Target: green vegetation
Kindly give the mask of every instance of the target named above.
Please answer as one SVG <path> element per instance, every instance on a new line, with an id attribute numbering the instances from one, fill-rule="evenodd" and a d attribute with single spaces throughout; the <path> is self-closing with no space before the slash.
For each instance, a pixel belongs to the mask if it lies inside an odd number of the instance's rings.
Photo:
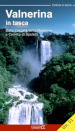
<path id="1" fill-rule="evenodd" d="M 30 72 L 27 70 L 29 70 L 29 66 L 28 68 L 25 68 L 25 73 L 22 67 L 20 71 L 20 67 L 16 64 L 18 64 L 18 60 L 20 59 L 20 55 L 24 49 L 25 51 L 27 47 L 28 49 L 30 45 L 30 47 L 35 47 L 35 42 L 36 44 L 37 39 L 39 39 L 39 35 L 35 37 L 33 36 L 27 36 L 29 37 L 23 36 L 6 36 L 5 34 L 5 30 L 0 30 L 0 124 L 7 124 L 8 116 L 8 111 L 10 107 L 8 104 L 8 108 L 9 107 L 8 109 L 6 104 L 5 106 L 5 102 L 7 102 L 12 98 L 8 96 L 7 92 L 8 90 L 16 80 L 17 79 L 16 76 L 18 77 L 20 72 L 20 76 L 21 76 L 23 77 L 19 77 L 19 82 L 23 83 L 25 80 L 26 82 L 26 77 L 25 78 L 23 74 L 25 74 L 27 76 Z M 14 96 L 13 101 L 17 100 L 19 99 L 15 97 Z M 19 93 L 23 94 L 22 92 Z M 22 80 L 23 78 L 23 81 Z"/>
<path id="2" fill-rule="evenodd" d="M 19 97 L 13 97 L 13 98 L 12 102 L 20 100 L 19 99 Z"/>
<path id="3" fill-rule="evenodd" d="M 22 103 L 24 101 L 21 100 L 17 102 L 16 106 Z"/>
<path id="4" fill-rule="evenodd" d="M 50 32 L 47 32 L 43 33 L 44 38 L 42 39 L 50 41 L 52 45 L 52 54 L 54 55 L 58 54 L 58 55 L 62 53 L 67 52 L 68 53 L 69 52 L 73 55 L 75 55 L 75 34 L 73 34 L 65 33 L 64 35 L 60 34 L 57 34 L 59 35 Z M 61 49 L 59 48 L 57 47 L 61 47 Z M 58 53 L 55 52 L 56 50 L 57 52 Z"/>
<path id="5" fill-rule="evenodd" d="M 44 115 L 44 122 L 50 124 L 50 123 L 54 124 L 62 124 L 70 117 L 74 114 L 75 110 L 75 75 L 74 76 L 75 72 L 75 37 L 74 35 L 70 35 L 67 33 L 64 35 L 59 35 L 47 33 L 44 34 L 44 39 L 46 40 L 50 40 L 52 44 L 52 48 L 56 45 L 61 45 L 59 46 L 64 47 L 65 50 L 63 55 L 59 55 L 52 57 L 53 58 L 49 61 L 44 65 L 43 64 L 44 69 L 40 72 L 38 77 L 32 80 L 29 84 L 30 88 L 32 88 L 32 90 L 39 94 L 39 101 L 44 103 L 44 109 L 43 107 Z"/>
<path id="6" fill-rule="evenodd" d="M 9 109 L 13 106 L 13 103 L 8 103 L 10 104 L 5 104 L 3 108 L 0 112 L 0 124 L 7 124 L 8 117 L 9 113 Z"/>
<path id="7" fill-rule="evenodd" d="M 34 98 L 35 97 L 31 94 L 32 95 L 27 95 L 26 94 L 25 99 L 28 99 L 29 100 Z"/>
<path id="8" fill-rule="evenodd" d="M 36 91 L 40 93 L 46 92 L 46 93 L 50 92 L 51 88 L 51 85 L 57 83 L 59 86 L 64 88 L 67 89 L 71 90 L 74 89 L 75 85 L 75 74 L 74 76 L 75 72 L 75 56 L 74 56 L 70 54 L 65 54 L 63 55 L 54 57 L 51 61 L 49 61 L 44 65 L 45 67 L 40 73 L 38 78 L 34 79 L 32 83 L 30 84 L 32 84 L 32 88 Z M 38 89 L 39 86 L 39 91 Z"/>
<path id="9" fill-rule="evenodd" d="M 39 97 L 39 101 L 44 102 L 45 105 L 43 111 L 44 109 L 44 117 L 45 123 L 59 123 L 61 124 L 65 122 L 68 118 L 74 114 L 75 108 L 75 75 L 75 56 L 72 56 L 74 55 L 68 53 L 60 56 L 53 57 L 52 60 L 47 62 L 44 66 L 45 68 L 40 72 L 39 77 L 31 81 L 30 86 L 34 91 L 40 94 L 41 92 L 41 95 Z"/>
<path id="10" fill-rule="evenodd" d="M 24 95 L 24 92 L 23 91 L 19 91 L 21 95 Z"/>
<path id="11" fill-rule="evenodd" d="M 74 114 L 75 110 L 75 95 L 73 94 L 73 90 L 75 93 L 75 89 L 74 89 L 71 91 L 66 91 L 66 89 L 64 89 L 61 87 L 60 87 L 56 84 L 55 84 L 51 86 L 51 90 L 50 93 L 44 93 L 39 96 L 39 101 L 44 102 L 44 106 L 45 105 L 43 109 L 44 113 L 44 119 L 45 123 L 50 123 L 54 124 L 53 123 L 57 124 L 60 123 L 60 124 L 65 122 L 68 118 Z"/>
<path id="12" fill-rule="evenodd" d="M 29 82 L 31 76 L 32 70 L 32 68 L 30 64 L 29 63 L 25 63 L 23 66 L 20 62 L 20 66 L 16 69 L 18 69 L 17 76 L 17 77 L 20 81 L 21 83 L 26 84 Z"/>
<path id="13" fill-rule="evenodd" d="M 51 42 L 53 56 L 52 59 L 45 64 L 43 69 L 40 73 L 38 77 L 33 80 L 29 83 L 30 89 L 34 90 L 33 91 L 33 92 L 38 93 L 39 99 L 39 101 L 44 102 L 44 104 L 45 104 L 43 109 L 44 113 L 44 119 L 45 123 L 64 123 L 73 113 L 74 115 L 75 107 L 75 59 L 75 35 L 70 35 L 69 33 L 65 33 L 65 35 L 50 33 L 51 32 L 47 32 L 43 34 L 44 36 L 44 40 L 52 41 Z M 39 40 L 39 44 L 40 44 L 40 40 L 42 40 L 39 35 L 35 37 L 36 36 L 5 36 L 5 33 L 0 31 L 0 124 L 7 124 L 8 117 L 8 113 L 9 109 L 13 106 L 13 103 L 5 104 L 5 102 L 7 102 L 12 99 L 10 98 L 12 97 L 7 94 L 8 89 L 10 88 L 17 78 L 15 77 L 18 77 L 18 81 L 23 84 L 28 84 L 26 81 L 30 79 L 31 71 L 31 65 L 28 63 L 24 63 L 26 64 L 22 66 L 19 62 L 19 66 L 17 65 L 20 58 L 20 56 L 23 50 L 30 49 L 35 49 L 37 40 Z M 56 48 L 56 54 L 54 48 L 59 46 L 64 50 L 61 54 L 63 53 L 63 55 L 58 55 L 61 53 L 58 53 L 58 48 Z M 33 98 L 33 95 L 26 95 L 24 98 L 29 99 Z M 19 99 L 15 97 L 14 96 L 13 101 L 17 100 Z M 24 101 L 18 101 L 17 105 L 23 102 Z M 23 96 L 23 92 L 20 91 L 20 92 Z"/>

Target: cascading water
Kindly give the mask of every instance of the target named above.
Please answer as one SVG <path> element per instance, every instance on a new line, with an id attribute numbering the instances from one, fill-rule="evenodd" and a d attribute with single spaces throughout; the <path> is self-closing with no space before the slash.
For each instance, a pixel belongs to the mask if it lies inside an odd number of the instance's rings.
<path id="1" fill-rule="evenodd" d="M 36 51 L 36 59 L 40 62 L 41 66 L 46 63 L 47 60 L 51 60 L 50 59 L 52 55 L 51 44 L 49 41 L 42 40 L 41 43 L 37 43 L 39 42 L 37 40 Z"/>
<path id="2" fill-rule="evenodd" d="M 14 102 L 14 105 L 11 109 L 10 107 L 9 113 L 8 124 L 43 124 L 43 113 L 42 109 L 44 106 L 44 104 L 43 103 L 39 103 L 38 101 L 38 97 L 32 93 L 28 92 L 27 90 L 23 88 L 23 90 L 21 87 L 17 86 L 13 87 L 15 88 L 10 88 L 8 92 L 11 96 L 14 96 L 19 97 L 19 100 Z M 31 97 L 28 99 L 25 97 L 27 96 Z M 21 103 L 19 105 L 19 102 L 23 102 Z"/>
<path id="3" fill-rule="evenodd" d="M 14 88 L 10 88 L 8 92 L 12 97 L 13 100 L 13 97 L 19 97 L 18 101 L 15 101 L 13 102 L 14 104 L 12 108 L 10 108 L 9 113 L 8 124 L 43 124 L 43 110 L 42 110 L 44 106 L 44 104 L 39 102 L 38 101 L 38 97 L 32 93 L 28 92 L 27 88 L 23 88 L 19 85 L 20 86 L 14 86 Z M 47 41 L 41 41 L 41 42 L 39 45 L 38 42 L 37 40 L 36 53 L 36 58 L 41 64 L 42 67 L 42 64 L 46 64 L 44 63 L 51 58 L 51 43 Z M 12 101 L 11 99 L 8 103 L 7 101 L 7 104 L 12 102 Z M 28 99 L 27 97 L 28 95 Z"/>
<path id="4" fill-rule="evenodd" d="M 51 43 L 48 41 L 41 41 L 41 65 L 46 63 L 46 61 L 50 59 L 52 55 L 50 54 L 52 54 L 51 51 L 52 53 L 51 47 Z"/>

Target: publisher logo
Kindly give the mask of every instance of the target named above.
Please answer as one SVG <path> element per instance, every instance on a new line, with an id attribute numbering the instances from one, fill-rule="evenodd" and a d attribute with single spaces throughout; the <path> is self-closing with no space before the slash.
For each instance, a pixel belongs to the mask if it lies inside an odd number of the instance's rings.
<path id="1" fill-rule="evenodd" d="M 37 129 L 40 130 L 38 129 L 45 130 L 45 125 L 33 125 L 32 124 L 31 129 Z"/>

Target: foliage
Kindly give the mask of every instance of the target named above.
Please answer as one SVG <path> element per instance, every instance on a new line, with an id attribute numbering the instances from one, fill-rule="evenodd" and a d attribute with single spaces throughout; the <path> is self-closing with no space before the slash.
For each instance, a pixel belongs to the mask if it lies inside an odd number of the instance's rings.
<path id="1" fill-rule="evenodd" d="M 18 76 L 17 74 L 19 74 L 19 77 L 24 80 L 26 79 L 25 76 L 25 75 L 27 76 L 30 70 L 28 66 L 27 66 L 24 68 L 25 72 L 24 74 L 22 67 L 21 70 L 18 70 L 18 65 L 17 67 L 18 59 L 20 59 L 20 55 L 22 51 L 26 49 L 29 43 L 34 45 L 39 37 L 39 34 L 38 37 L 32 37 L 28 36 L 27 38 L 22 36 L 6 36 L 5 34 L 5 30 L 3 29 L 4 30 L 0 30 L 0 124 L 7 124 L 8 116 L 9 108 L 14 104 L 12 103 L 8 104 L 10 105 L 6 105 L 5 102 L 8 102 L 11 98 L 7 93 L 8 89 L 12 86 L 12 83 L 14 83 L 16 78 L 16 74 Z M 13 102 L 18 100 L 19 99 L 18 97 L 14 97 L 12 101 L 13 101 Z M 23 94 L 22 92 L 19 93 Z M 23 76 L 22 78 L 20 77 Z M 22 83 L 22 80 L 21 81 Z"/>
<path id="2" fill-rule="evenodd" d="M 13 105 L 13 103 L 9 103 L 9 104 L 4 105 L 3 109 L 0 111 L 0 124 L 7 124 L 9 112 L 9 110 Z"/>
<path id="3" fill-rule="evenodd" d="M 49 32 L 45 32 L 47 33 L 43 33 L 44 38 L 42 39 L 47 40 L 51 42 L 51 43 L 53 55 L 54 56 L 54 47 L 59 47 L 60 47 L 65 51 L 61 52 L 65 54 L 61 55 L 59 55 L 60 53 L 58 53 L 58 48 L 57 49 L 57 51 L 55 55 L 58 55 L 59 56 L 52 57 L 51 61 L 49 61 L 43 66 L 43 70 L 40 73 L 38 77 L 31 81 L 29 85 L 34 92 L 38 93 L 39 98 L 39 102 L 40 101 L 44 103 L 44 109 L 43 107 L 44 115 L 44 119 L 45 123 L 63 123 L 74 113 L 75 109 L 75 61 L 75 36 L 74 34 L 70 35 L 69 33 L 65 33 L 64 35 L 58 34 L 59 35 Z M 8 36 L 6 37 L 3 31 L 0 30 L 0 124 L 7 124 L 9 110 L 13 105 L 13 103 L 10 103 L 6 105 L 5 102 L 9 101 L 11 98 L 7 93 L 8 90 L 12 85 L 16 78 L 16 76 L 18 77 L 20 82 L 22 83 L 25 82 L 24 85 L 28 81 L 31 74 L 31 67 L 27 62 L 22 68 L 21 64 L 18 68 L 17 64 L 20 57 L 21 52 L 27 48 L 29 49 L 32 48 L 34 49 L 36 47 L 36 43 L 38 39 L 40 45 L 40 41 L 42 38 L 40 37 L 39 33 L 37 37 L 33 36 Z M 33 95 L 26 95 L 25 97 L 26 99 L 30 99 L 33 98 Z M 17 100 L 19 99 L 15 97 L 14 96 L 13 101 Z M 18 104 L 17 105 L 23 102 L 24 101 L 20 101 L 16 103 Z M 28 32 L 29 34 L 33 32 Z M 20 93 L 23 95 L 23 94 L 21 91 Z"/>
<path id="4" fill-rule="evenodd" d="M 75 110 L 75 94 L 74 89 L 71 91 L 66 91 L 68 90 L 61 88 L 63 87 L 60 87 L 56 84 L 55 84 L 51 86 L 51 92 L 49 93 L 44 93 L 39 96 L 39 101 L 44 103 L 44 109 L 43 107 L 44 115 L 44 122 L 48 124 L 52 123 L 53 124 L 59 124 L 57 123 L 61 124 L 63 123 L 73 115 Z"/>
<path id="5" fill-rule="evenodd" d="M 23 65 L 21 65 L 18 67 L 17 68 L 17 75 L 18 81 L 19 79 L 21 83 L 26 84 L 30 81 L 31 77 L 32 69 L 30 64 L 29 63 L 25 63 L 23 67 Z"/>
<path id="6" fill-rule="evenodd" d="M 24 101 L 21 100 L 17 102 L 16 106 L 22 103 Z"/>
<path id="7" fill-rule="evenodd" d="M 24 95 L 24 92 L 23 91 L 19 91 L 21 95 Z"/>
<path id="8" fill-rule="evenodd" d="M 20 100 L 19 99 L 19 97 L 13 97 L 13 98 L 12 102 Z"/>
<path id="9" fill-rule="evenodd" d="M 65 53 L 65 54 L 58 56 L 54 57 L 44 65 L 44 69 L 40 72 L 39 76 L 31 81 L 29 85 L 32 89 L 34 91 L 40 94 L 39 99 L 39 101 L 44 103 L 44 109 L 43 107 L 44 115 L 44 122 L 48 124 L 52 123 L 53 124 L 61 124 L 63 123 L 73 115 L 75 110 L 75 77 L 75 56 L 70 53 Z"/>
<path id="10" fill-rule="evenodd" d="M 32 95 L 25 95 L 25 99 L 28 99 L 29 100 L 34 98 L 35 97 L 31 94 Z"/>
<path id="11" fill-rule="evenodd" d="M 45 68 L 40 72 L 39 77 L 33 80 L 30 84 L 31 87 L 36 91 L 42 93 L 46 92 L 50 92 L 50 87 L 51 85 L 56 83 L 60 86 L 66 89 L 72 90 L 73 88 L 74 90 L 75 84 L 75 74 L 74 76 L 75 72 L 75 56 L 74 56 L 70 54 L 65 54 L 63 55 L 54 57 L 53 59 L 52 57 L 52 60 L 47 62 L 44 66 Z"/>

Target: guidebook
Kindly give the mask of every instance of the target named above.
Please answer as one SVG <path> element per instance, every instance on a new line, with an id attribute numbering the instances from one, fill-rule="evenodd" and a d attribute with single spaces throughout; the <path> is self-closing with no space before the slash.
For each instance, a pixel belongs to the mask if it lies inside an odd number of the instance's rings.
<path id="1" fill-rule="evenodd" d="M 32 0 L 31 1 L 19 0 L 14 1 L 6 0 L 0 0 L 0 130 L 20 130 L 25 131 L 30 130 L 61 131 L 75 131 L 75 90 L 75 0 L 47 0 L 39 1 L 41 0 L 36 1 Z"/>

